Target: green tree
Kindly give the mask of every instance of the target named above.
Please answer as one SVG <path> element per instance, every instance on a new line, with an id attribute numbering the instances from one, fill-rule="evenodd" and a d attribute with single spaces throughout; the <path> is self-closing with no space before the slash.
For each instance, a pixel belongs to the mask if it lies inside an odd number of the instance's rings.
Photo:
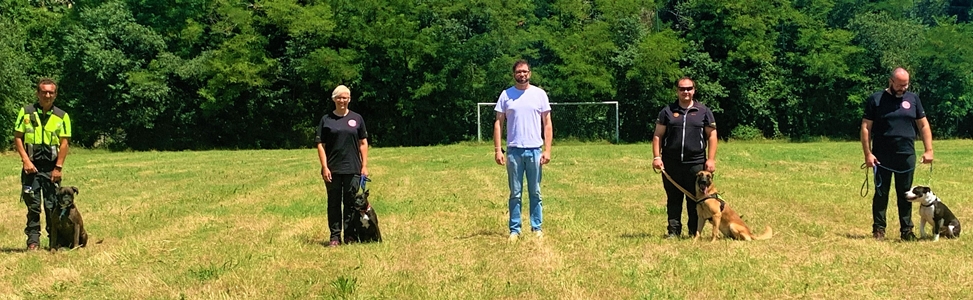
<path id="1" fill-rule="evenodd" d="M 0 148 L 9 149 L 12 141 L 12 133 L 9 128 L 13 123 L 18 110 L 25 105 L 36 101 L 34 94 L 36 82 L 43 77 L 59 78 L 60 68 L 54 49 L 56 38 L 56 28 L 62 16 L 58 11 L 64 11 L 65 7 L 58 6 L 46 8 L 32 6 L 40 4 L 21 0 L 0 0 L 0 113 L 0 124 L 6 126 L 9 138 L 0 141 Z M 64 106 L 63 101 L 59 101 L 57 105 Z M 58 89 L 63 93 L 64 89 Z"/>
<path id="2" fill-rule="evenodd" d="M 61 95 L 77 121 L 74 139 L 84 145 L 92 145 L 98 140 L 122 139 L 128 131 L 154 127 L 158 116 L 168 108 L 170 89 L 164 80 L 147 70 L 148 65 L 165 47 L 164 39 L 149 28 L 136 23 L 126 4 L 121 1 L 109 1 L 97 6 L 80 8 L 75 19 L 68 21 L 63 36 L 63 78 L 60 83 L 65 90 L 70 92 Z"/>
<path id="3" fill-rule="evenodd" d="M 961 136 L 968 137 L 973 135 L 973 75 L 969 72 L 973 67 L 973 23 L 956 24 L 954 17 L 938 19 L 937 24 L 924 33 L 925 42 L 917 53 L 921 67 L 913 72 L 913 81 L 921 80 L 920 88 L 914 92 L 919 94 L 934 131 L 934 137 L 954 137 Z"/>

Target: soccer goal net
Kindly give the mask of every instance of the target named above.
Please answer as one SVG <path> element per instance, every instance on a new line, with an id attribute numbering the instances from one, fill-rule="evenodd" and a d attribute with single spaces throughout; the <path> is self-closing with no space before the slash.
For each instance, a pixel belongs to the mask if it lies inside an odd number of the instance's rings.
<path id="1" fill-rule="evenodd" d="M 618 142 L 619 136 L 619 105 L 617 101 L 606 101 L 604 102 L 575 102 L 551 103 L 552 109 L 551 115 L 554 126 L 555 140 L 562 138 L 573 138 L 584 141 L 603 140 Z M 477 103 L 476 111 L 477 119 L 477 141 L 492 140 L 493 136 L 493 127 L 496 116 L 495 107 L 497 103 Z"/>

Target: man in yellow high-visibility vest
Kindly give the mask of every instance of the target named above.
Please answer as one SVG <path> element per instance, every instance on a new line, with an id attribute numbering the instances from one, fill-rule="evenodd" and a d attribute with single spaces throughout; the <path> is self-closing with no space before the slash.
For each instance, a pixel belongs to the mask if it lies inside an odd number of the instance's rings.
<path id="1" fill-rule="evenodd" d="M 50 235 L 51 211 L 56 203 L 55 194 L 55 187 L 61 180 L 63 167 L 68 151 L 68 141 L 72 134 L 70 118 L 66 112 L 53 105 L 57 92 L 57 84 L 52 79 L 44 78 L 39 81 L 36 93 L 38 102 L 24 106 L 19 112 L 14 129 L 14 145 L 23 162 L 21 177 L 22 183 L 22 198 L 28 208 L 25 232 L 27 236 L 27 250 L 35 250 L 39 249 L 40 229 L 40 214 L 42 199 L 48 235 Z"/>

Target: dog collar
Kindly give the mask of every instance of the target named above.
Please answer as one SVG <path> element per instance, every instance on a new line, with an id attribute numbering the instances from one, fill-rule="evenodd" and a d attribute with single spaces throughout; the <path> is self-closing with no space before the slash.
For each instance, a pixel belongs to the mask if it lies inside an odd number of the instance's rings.
<path id="1" fill-rule="evenodd" d="M 934 205 L 938 200 L 937 198 L 937 200 L 930 203 L 929 205 L 921 204 L 922 207 L 930 207 Z"/>

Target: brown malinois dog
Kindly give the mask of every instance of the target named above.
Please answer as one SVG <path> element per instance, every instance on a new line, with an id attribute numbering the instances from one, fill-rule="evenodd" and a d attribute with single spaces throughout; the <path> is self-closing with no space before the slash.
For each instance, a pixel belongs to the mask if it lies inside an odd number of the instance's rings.
<path id="1" fill-rule="evenodd" d="M 738 214 L 724 201 L 718 197 L 718 192 L 713 182 L 713 173 L 706 171 L 699 171 L 696 176 L 696 187 L 695 191 L 696 207 L 699 219 L 697 231 L 694 240 L 698 240 L 707 221 L 713 225 L 713 232 L 712 241 L 716 241 L 720 232 L 726 237 L 745 241 L 769 239 L 773 234 L 771 227 L 767 226 L 765 232 L 758 236 L 754 236 L 751 231 Z"/>

